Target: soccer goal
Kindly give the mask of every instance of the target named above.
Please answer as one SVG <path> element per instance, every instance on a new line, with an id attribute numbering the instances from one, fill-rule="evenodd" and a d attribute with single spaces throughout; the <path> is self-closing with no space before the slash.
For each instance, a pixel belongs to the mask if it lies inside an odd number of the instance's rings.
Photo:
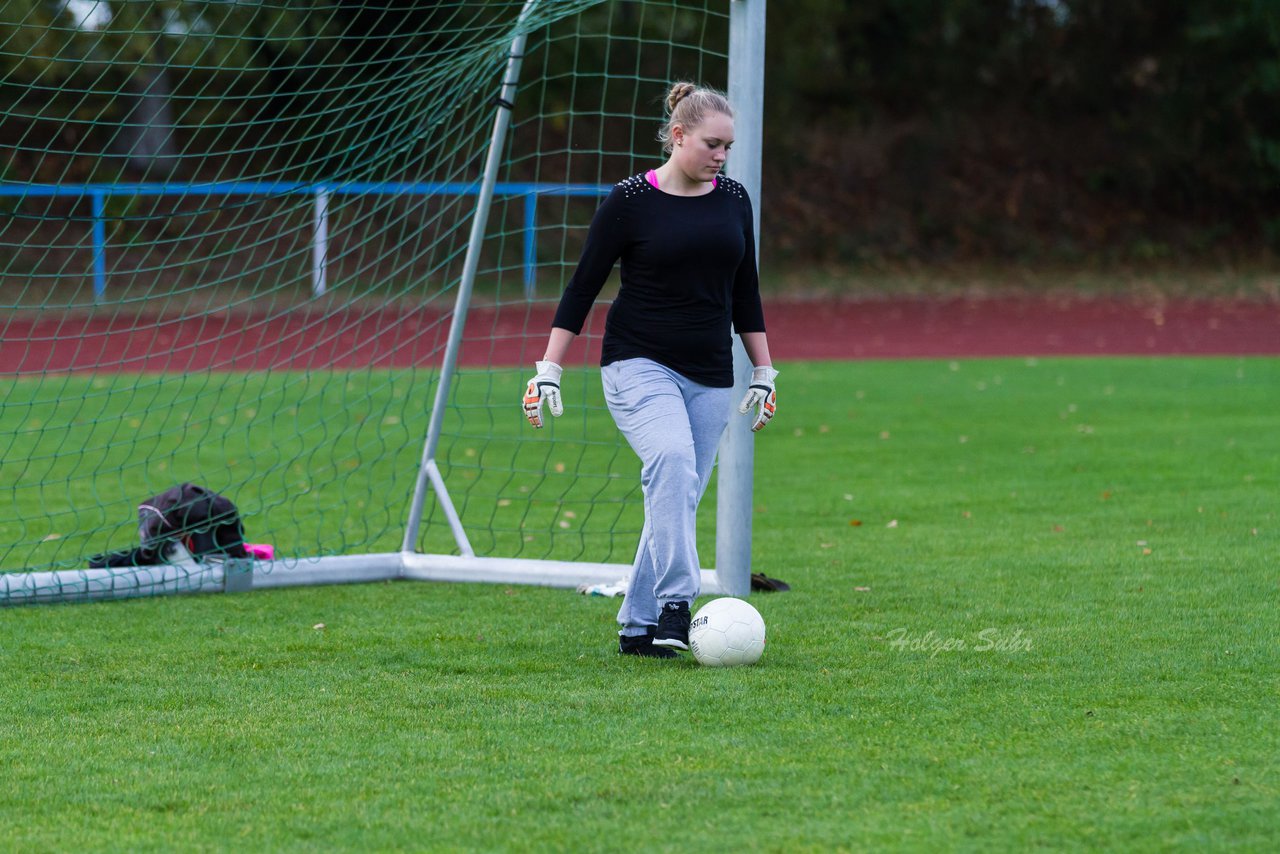
<path id="1" fill-rule="evenodd" d="M 0 126 L 4 172 L 0 176 L 0 481 L 8 505 L 0 518 L 0 603 L 54 602 L 402 578 L 564 586 L 616 582 L 628 573 L 642 526 L 639 464 L 608 418 L 596 368 L 606 305 L 598 305 L 565 366 L 565 415 L 540 432 L 528 428 L 518 402 L 595 208 L 614 182 L 660 163 L 661 100 L 671 82 L 683 78 L 727 87 L 738 114 L 731 174 L 759 198 L 765 0 L 383 4 L 144 4 L 25 0 L 0 12 Z M 137 544 L 139 502 L 187 481 L 231 497 L 243 517 L 247 541 L 272 545 L 273 559 L 217 561 L 173 557 L 162 565 L 89 570 L 88 556 Z M 733 418 L 699 522 L 705 591 L 749 592 L 753 445 L 747 419 Z M 734 357 L 743 379 L 748 367 L 740 347 Z"/>

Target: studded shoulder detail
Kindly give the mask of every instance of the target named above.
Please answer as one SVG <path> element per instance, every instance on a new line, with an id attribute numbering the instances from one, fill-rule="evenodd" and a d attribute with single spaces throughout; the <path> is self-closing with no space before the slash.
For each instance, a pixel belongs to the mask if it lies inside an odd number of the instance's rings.
<path id="1" fill-rule="evenodd" d="M 745 187 L 739 182 L 726 176 L 722 175 L 718 177 L 718 186 L 723 188 L 727 192 L 739 199 L 746 200 L 747 198 Z"/>
<path id="2" fill-rule="evenodd" d="M 618 182 L 615 186 L 623 191 L 625 198 L 630 198 L 646 191 L 653 189 L 646 179 L 644 173 L 629 177 Z"/>

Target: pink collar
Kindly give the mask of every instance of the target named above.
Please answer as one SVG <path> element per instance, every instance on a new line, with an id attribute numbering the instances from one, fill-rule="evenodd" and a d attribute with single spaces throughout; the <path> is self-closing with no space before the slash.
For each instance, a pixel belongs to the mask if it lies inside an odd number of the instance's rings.
<path id="1" fill-rule="evenodd" d="M 656 173 L 656 170 L 651 169 L 646 172 L 645 177 L 648 182 L 656 189 L 660 189 Z M 713 178 L 713 187 L 718 187 L 718 178 Z"/>

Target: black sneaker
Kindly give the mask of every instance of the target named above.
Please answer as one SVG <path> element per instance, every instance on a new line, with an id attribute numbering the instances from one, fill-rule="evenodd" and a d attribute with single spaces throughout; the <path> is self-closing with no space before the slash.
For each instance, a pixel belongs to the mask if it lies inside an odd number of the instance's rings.
<path id="1" fill-rule="evenodd" d="M 689 606 L 686 602 L 669 602 L 662 608 L 653 642 L 655 646 L 685 650 L 689 649 L 689 633 L 691 618 Z"/>
<path id="2" fill-rule="evenodd" d="M 643 657 L 664 658 L 678 658 L 677 653 L 672 650 L 661 647 L 654 646 L 652 630 L 650 634 L 635 636 L 619 636 L 619 653 L 625 655 L 634 655 Z"/>

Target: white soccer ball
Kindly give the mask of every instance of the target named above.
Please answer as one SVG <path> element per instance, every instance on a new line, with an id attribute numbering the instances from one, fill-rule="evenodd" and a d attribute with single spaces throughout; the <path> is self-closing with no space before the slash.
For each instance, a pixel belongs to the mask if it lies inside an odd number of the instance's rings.
<path id="1" fill-rule="evenodd" d="M 752 664 L 760 659 L 765 647 L 765 624 L 759 612 L 745 600 L 729 597 L 723 597 L 711 601 L 702 606 L 692 618 L 689 636 L 691 650 L 697 662 L 709 666 L 731 666 Z"/>

